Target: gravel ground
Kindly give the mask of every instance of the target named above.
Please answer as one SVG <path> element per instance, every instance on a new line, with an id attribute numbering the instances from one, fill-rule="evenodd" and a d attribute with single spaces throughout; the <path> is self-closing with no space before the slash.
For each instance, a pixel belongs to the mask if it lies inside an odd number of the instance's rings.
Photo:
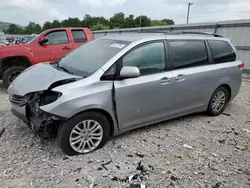
<path id="1" fill-rule="evenodd" d="M 135 182 L 139 182 L 149 188 L 167 187 L 184 188 L 208 187 L 213 188 L 225 187 L 250 188 L 250 152 L 248 146 L 250 146 L 250 80 L 244 79 L 241 91 L 237 98 L 226 108 L 225 114 L 217 117 L 209 117 L 204 114 L 198 114 L 174 120 L 129 132 L 111 140 L 107 144 L 104 148 L 87 155 L 68 157 L 61 152 L 55 140 L 47 141 L 41 145 L 40 139 L 35 137 L 26 125 L 12 115 L 10 109 L 7 93 L 0 84 L 0 128 L 6 128 L 0 138 L 0 188 L 11 187 L 15 188 L 22 187 L 86 187 L 90 188 L 95 187 L 138 187 Z M 126 180 L 132 175 L 135 175 L 130 183 Z"/>

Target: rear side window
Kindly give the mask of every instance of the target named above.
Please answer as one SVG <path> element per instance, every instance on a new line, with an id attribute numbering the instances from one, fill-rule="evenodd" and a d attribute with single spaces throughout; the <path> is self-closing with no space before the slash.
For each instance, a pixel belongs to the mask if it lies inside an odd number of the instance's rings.
<path id="1" fill-rule="evenodd" d="M 211 49 L 212 51 L 213 56 L 214 60 L 214 63 L 218 63 L 231 62 L 236 60 L 236 55 L 233 49 L 229 43 L 225 41 L 208 41 Z"/>
<path id="2" fill-rule="evenodd" d="M 208 58 L 206 46 L 204 41 L 171 41 L 170 44 L 171 49 L 172 53 L 172 60 L 174 64 L 174 67 L 175 69 L 180 68 L 193 67 L 197 66 L 206 65 L 208 64 Z"/>
<path id="3" fill-rule="evenodd" d="M 86 42 L 87 38 L 86 40 L 86 36 L 83 30 L 72 30 L 72 33 L 74 40 L 75 43 L 81 43 Z"/>

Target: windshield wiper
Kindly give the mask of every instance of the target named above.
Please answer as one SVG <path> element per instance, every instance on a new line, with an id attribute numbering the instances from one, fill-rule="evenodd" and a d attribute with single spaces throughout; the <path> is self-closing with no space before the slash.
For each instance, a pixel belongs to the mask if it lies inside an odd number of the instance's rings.
<path id="1" fill-rule="evenodd" d="M 69 74 L 73 74 L 71 71 L 66 68 L 59 65 L 59 60 L 51 63 L 52 65 L 56 65 L 56 68 L 59 69 L 63 70 L 63 71 L 68 73 Z"/>

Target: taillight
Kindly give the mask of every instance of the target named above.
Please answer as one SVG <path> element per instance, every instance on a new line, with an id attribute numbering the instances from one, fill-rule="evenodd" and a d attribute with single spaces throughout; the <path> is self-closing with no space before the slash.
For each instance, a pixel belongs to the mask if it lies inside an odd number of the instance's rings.
<path id="1" fill-rule="evenodd" d="M 245 68 L 244 67 L 244 63 L 243 62 L 237 66 L 240 68 L 241 69 Z"/>

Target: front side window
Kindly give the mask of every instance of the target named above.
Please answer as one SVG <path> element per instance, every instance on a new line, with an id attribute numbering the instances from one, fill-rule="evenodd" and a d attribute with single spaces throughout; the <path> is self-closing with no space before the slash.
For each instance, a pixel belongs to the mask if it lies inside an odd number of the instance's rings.
<path id="1" fill-rule="evenodd" d="M 171 49 L 172 53 L 172 59 L 174 66 L 175 69 L 180 68 L 193 67 L 197 66 L 206 65 L 208 64 L 208 58 L 206 46 L 204 41 L 171 41 L 170 44 Z"/>
<path id="2" fill-rule="evenodd" d="M 47 35 L 48 39 L 49 39 L 47 43 L 45 44 L 68 44 L 69 42 L 68 37 L 66 31 L 54 31 L 56 32 L 52 32 L 48 34 Z"/>
<path id="3" fill-rule="evenodd" d="M 164 71 L 166 66 L 165 56 L 165 52 L 164 43 L 162 42 L 154 42 L 156 43 L 147 44 L 137 48 L 131 52 L 123 58 L 123 66 L 135 66 L 139 68 L 140 72 L 141 75 L 145 75 L 157 73 Z"/>
<path id="4" fill-rule="evenodd" d="M 217 41 L 213 40 L 215 41 L 208 41 L 211 49 L 212 51 L 213 56 L 214 60 L 214 63 L 218 63 L 231 62 L 236 60 L 236 55 L 233 49 L 229 44 L 228 42 L 224 41 Z"/>
<path id="5" fill-rule="evenodd" d="M 59 66 L 64 68 L 75 75 L 83 76 L 86 77 L 92 74 L 100 68 L 118 53 L 128 45 L 132 42 L 128 41 L 125 41 L 109 39 L 97 39 L 95 40 L 90 42 L 78 48 L 67 55 L 60 60 L 59 61 Z"/>
<path id="6" fill-rule="evenodd" d="M 72 33 L 74 40 L 75 43 L 81 43 L 86 42 L 87 39 L 86 38 L 85 34 L 83 30 L 72 30 Z"/>

